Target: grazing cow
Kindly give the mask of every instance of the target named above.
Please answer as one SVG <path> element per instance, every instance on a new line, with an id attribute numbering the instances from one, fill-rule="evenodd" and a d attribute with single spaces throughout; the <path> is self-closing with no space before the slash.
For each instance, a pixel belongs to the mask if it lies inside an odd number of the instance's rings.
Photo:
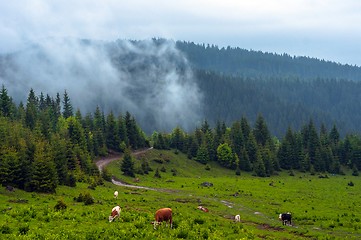
<path id="1" fill-rule="evenodd" d="M 162 208 L 158 210 L 157 210 L 155 214 L 155 221 L 151 223 L 154 225 L 154 229 L 156 229 L 156 226 L 160 224 L 164 221 L 165 222 L 167 223 L 169 220 L 170 224 L 170 225 L 172 229 L 172 209 L 170 208 Z"/>
<path id="2" fill-rule="evenodd" d="M 292 225 L 292 217 L 291 213 L 287 212 L 288 213 L 279 214 L 279 220 L 281 220 L 284 226 L 285 225 Z"/>
<path id="3" fill-rule="evenodd" d="M 240 222 L 240 215 L 236 215 L 235 217 L 235 221 L 238 222 Z"/>
<path id="4" fill-rule="evenodd" d="M 196 208 L 204 212 L 208 212 L 209 210 L 206 208 L 202 206 L 199 206 Z"/>
<path id="5" fill-rule="evenodd" d="M 120 216 L 121 208 L 118 206 L 117 206 L 113 208 L 110 216 L 109 217 L 109 222 L 113 222 L 111 221 L 115 220 L 115 218 Z"/>
<path id="6" fill-rule="evenodd" d="M 118 196 L 118 191 L 115 191 L 114 194 L 114 198 L 116 198 L 117 200 Z"/>

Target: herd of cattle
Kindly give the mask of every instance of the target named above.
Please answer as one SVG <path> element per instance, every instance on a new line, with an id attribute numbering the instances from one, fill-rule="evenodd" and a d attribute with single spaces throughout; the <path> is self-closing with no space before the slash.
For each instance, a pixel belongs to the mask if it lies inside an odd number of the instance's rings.
<path id="1" fill-rule="evenodd" d="M 155 227 L 163 222 L 169 223 L 171 228 L 172 228 L 172 209 L 170 208 L 161 208 L 156 211 L 155 216 L 155 221 L 153 222 L 152 223 L 155 230 L 157 228 Z M 292 216 L 290 212 L 285 213 L 279 214 L 279 220 L 283 222 L 281 223 L 284 225 L 288 225 L 292 226 Z M 109 222 L 110 222 L 114 221 L 117 217 L 121 217 L 120 216 L 121 209 L 120 206 L 115 206 L 112 210 L 110 215 L 109 218 Z M 209 210 L 203 206 L 199 206 L 196 208 L 204 212 L 208 212 Z M 237 222 L 240 222 L 240 215 L 236 215 L 233 219 Z M 118 198 L 118 191 L 114 191 L 114 198 Z"/>

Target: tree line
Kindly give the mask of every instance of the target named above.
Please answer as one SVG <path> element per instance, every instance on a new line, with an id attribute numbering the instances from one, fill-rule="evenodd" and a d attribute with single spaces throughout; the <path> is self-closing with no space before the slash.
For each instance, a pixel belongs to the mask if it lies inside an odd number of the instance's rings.
<path id="1" fill-rule="evenodd" d="M 253 172 L 254 175 L 262 177 L 271 176 L 282 170 L 287 170 L 291 173 L 295 170 L 303 172 L 308 172 L 312 174 L 319 173 L 344 174 L 346 169 L 351 169 L 353 175 L 358 175 L 358 171 L 361 167 L 361 140 L 360 136 L 352 134 L 348 135 L 342 140 L 335 124 L 329 132 L 323 123 L 318 131 L 312 120 L 305 124 L 300 131 L 294 131 L 290 126 L 283 138 L 279 139 L 271 135 L 265 120 L 261 114 L 259 114 L 253 128 L 244 116 L 240 120 L 233 122 L 229 128 L 224 122 L 217 122 L 215 129 L 210 127 L 208 122 L 204 121 L 202 125 L 193 132 L 189 133 L 184 132 L 180 127 L 176 127 L 171 133 L 159 133 L 155 132 L 151 137 L 155 148 L 162 149 L 175 149 L 184 153 L 190 158 L 205 165 L 206 169 L 209 169 L 208 163 L 214 161 L 227 168 L 234 170 L 237 175 L 241 175 L 241 171 Z"/>
<path id="2" fill-rule="evenodd" d="M 359 135 L 348 134 L 342 139 L 335 124 L 329 131 L 322 123 L 318 131 L 312 119 L 297 132 L 289 127 L 285 135 L 280 139 L 272 135 L 263 116 L 259 113 L 253 127 L 247 118 L 243 117 L 228 126 L 222 121 L 218 121 L 213 129 L 206 120 L 192 132 L 188 133 L 176 126 L 170 133 L 154 132 L 149 138 L 138 125 L 135 119 L 129 112 L 115 116 L 112 111 L 105 115 L 98 106 L 94 112 L 83 116 L 80 110 L 74 111 L 70 98 L 65 90 L 62 97 L 57 93 L 55 98 L 41 93 L 37 95 L 31 88 L 25 105 L 21 101 L 17 106 L 8 94 L 7 90 L 3 85 L 0 92 L 0 135 L 2 139 L 0 143 L 0 183 L 4 186 L 10 185 L 27 191 L 54 192 L 58 185 L 76 186 L 77 180 L 99 185 L 107 176 L 101 175 L 94 162 L 96 157 L 107 155 L 110 151 L 124 152 L 125 155 L 121 169 L 125 175 L 134 176 L 134 162 L 129 151 L 150 146 L 151 142 L 156 149 L 172 149 L 185 153 L 189 158 L 204 164 L 206 169 L 210 170 L 209 163 L 213 161 L 224 167 L 233 169 L 239 176 L 243 170 L 261 177 L 271 176 L 282 170 L 295 170 L 313 173 L 325 173 L 344 174 L 348 169 L 352 169 L 352 174 L 357 175 L 361 165 L 361 139 Z M 145 161 L 141 167 L 144 174 L 151 169 Z"/>
<path id="3" fill-rule="evenodd" d="M 38 97 L 31 88 L 25 105 L 21 101 L 17 106 L 8 94 L 7 90 L 3 85 L 0 92 L 0 133 L 2 141 L 0 143 L 0 183 L 4 186 L 8 185 L 29 191 L 48 192 L 54 192 L 58 185 L 75 186 L 77 181 L 84 181 L 95 184 L 103 180 L 94 162 L 95 157 L 107 155 L 110 150 L 121 152 L 127 149 L 136 149 L 149 146 L 149 142 L 131 114 L 127 112 L 123 115 L 116 116 L 111 112 L 105 115 L 98 106 L 93 113 L 87 113 L 84 117 L 80 110 L 74 111 L 69 96 L 65 90 L 62 98 L 58 92 L 55 98 L 41 93 Z"/>

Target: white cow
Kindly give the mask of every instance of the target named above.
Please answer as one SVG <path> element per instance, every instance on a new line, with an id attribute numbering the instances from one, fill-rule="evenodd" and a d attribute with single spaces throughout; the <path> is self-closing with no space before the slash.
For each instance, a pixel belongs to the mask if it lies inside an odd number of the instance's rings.
<path id="1" fill-rule="evenodd" d="M 118 196 L 118 191 L 115 191 L 114 194 L 114 198 L 116 198 L 117 200 Z"/>
<path id="2" fill-rule="evenodd" d="M 115 218 L 120 216 L 121 208 L 118 206 L 117 206 L 113 208 L 110 216 L 109 217 L 109 222 L 113 222 L 111 221 L 115 220 Z"/>
<path id="3" fill-rule="evenodd" d="M 240 215 L 236 215 L 235 217 L 235 221 L 238 222 L 240 222 Z"/>

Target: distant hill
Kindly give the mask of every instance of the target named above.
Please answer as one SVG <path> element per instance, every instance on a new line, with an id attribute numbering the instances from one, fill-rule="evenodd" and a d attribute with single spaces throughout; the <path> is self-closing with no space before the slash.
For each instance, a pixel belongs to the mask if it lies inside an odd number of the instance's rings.
<path id="1" fill-rule="evenodd" d="M 184 53 L 195 68 L 199 69 L 215 71 L 222 74 L 236 76 L 259 78 L 290 78 L 299 78 L 308 80 L 312 80 L 317 78 L 342 79 L 361 81 L 361 67 L 349 65 L 345 65 L 334 62 L 328 61 L 302 56 L 291 56 L 285 53 L 281 54 L 272 53 L 257 51 L 243 49 L 238 47 L 234 48 L 230 47 L 224 48 L 220 48 L 214 45 L 196 44 L 192 42 L 186 42 L 176 41 L 176 47 Z"/>

